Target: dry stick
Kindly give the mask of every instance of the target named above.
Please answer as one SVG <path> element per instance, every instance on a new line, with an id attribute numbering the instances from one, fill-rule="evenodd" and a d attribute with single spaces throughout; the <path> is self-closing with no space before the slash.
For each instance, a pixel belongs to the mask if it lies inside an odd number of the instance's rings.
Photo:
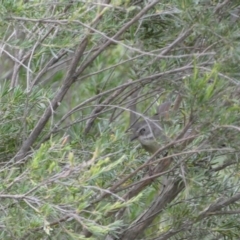
<path id="1" fill-rule="evenodd" d="M 126 93 L 124 97 L 119 103 L 120 104 L 127 104 L 127 107 L 129 111 L 131 111 L 133 110 L 135 114 L 136 115 L 138 116 L 138 112 L 134 110 L 131 107 L 133 103 L 132 104 L 133 99 L 132 99 L 125 101 L 128 97 L 132 95 L 135 90 L 130 90 L 130 91 Z M 136 100 L 139 100 L 135 103 L 137 104 L 146 100 L 154 97 L 155 95 L 156 97 L 156 90 L 154 90 L 147 93 L 143 94 L 139 96 L 138 96 Z M 130 117 L 131 118 L 132 115 L 132 120 L 130 119 L 130 123 L 133 122 L 132 123 L 125 132 L 129 132 L 127 131 L 135 124 L 138 119 L 134 120 L 135 116 L 130 114 Z M 112 116 L 111 122 L 113 121 L 121 115 L 124 111 L 125 110 L 121 110 L 119 113 L 114 116 Z M 149 107 L 142 113 L 144 113 L 151 107 Z M 139 99 L 144 97 L 145 95 L 146 97 L 144 99 L 140 100 Z M 140 118 L 139 116 L 138 118 Z"/>
<path id="2" fill-rule="evenodd" d="M 134 90 L 130 89 L 130 90 L 123 92 L 121 96 L 120 94 L 119 97 L 115 99 L 117 103 L 118 101 L 119 105 L 124 104 L 125 100 L 129 98 L 128 97 L 132 95 L 136 90 L 136 89 Z M 109 123 L 111 123 L 124 112 L 123 110 L 118 113 L 116 113 L 117 109 L 118 108 L 115 108 L 112 113 L 109 119 Z M 128 106 L 131 104 L 128 104 L 127 107 L 128 109 Z"/>
<path id="3" fill-rule="evenodd" d="M 98 118 L 93 116 L 97 113 L 101 113 L 102 110 L 104 110 L 104 108 L 101 108 L 97 107 L 93 109 L 90 115 L 91 116 L 93 117 L 89 119 L 86 123 L 85 130 L 84 128 L 84 133 L 87 134 L 90 130 L 93 125 L 95 120 L 97 119 L 95 118 Z M 111 78 L 114 72 L 115 68 L 114 67 L 111 71 L 111 72 L 104 84 L 102 88 L 103 89 L 99 91 L 101 92 L 106 87 L 108 82 Z M 109 101 L 104 100 L 103 102 L 105 105 L 107 101 L 109 104 L 112 100 L 116 99 L 119 94 L 120 96 L 121 91 L 115 91 L 119 93 L 117 94 L 115 94 L 114 98 L 110 99 L 109 100 Z M 98 103 L 101 103 L 102 99 L 100 97 L 98 100 Z M 119 61 L 120 61 L 123 59 L 121 58 Z M 123 91 L 125 90 L 124 88 Z M 114 96 L 114 93 L 113 94 Z"/>
<path id="4" fill-rule="evenodd" d="M 81 58 L 85 49 L 86 49 L 88 41 L 88 36 L 86 36 L 79 45 L 76 52 L 67 75 L 64 81 L 62 86 L 55 96 L 34 128 L 27 139 L 23 143 L 20 149 L 17 153 L 12 160 L 14 161 L 18 161 L 25 157 L 30 148 L 37 138 L 42 131 L 49 119 L 57 108 L 67 92 L 71 86 L 77 79 L 80 74 L 95 60 L 97 56 L 107 48 L 112 42 L 111 40 L 108 40 L 96 53 L 92 55 L 86 63 L 79 67 L 77 71 L 75 72 L 79 61 Z M 117 39 L 122 34 L 133 24 L 141 17 L 150 9 L 160 1 L 157 0 L 148 5 L 139 13 L 116 33 L 113 37 L 113 39 Z M 93 25 L 97 24 L 103 14 L 103 10 L 102 13 L 97 16 L 93 22 Z"/>
<path id="5" fill-rule="evenodd" d="M 227 4 L 231 1 L 230 0 L 226 0 L 223 2 L 218 4 L 214 10 L 214 14 L 218 14 L 221 9 Z"/>
<path id="6" fill-rule="evenodd" d="M 49 68 L 50 67 L 57 62 L 65 55 L 67 54 L 67 51 L 65 50 L 60 50 L 57 57 L 58 58 L 54 57 L 48 61 L 42 69 L 34 79 L 32 82 L 30 89 L 30 92 L 34 86 L 39 82 L 42 76 L 46 73 Z"/>
<path id="7" fill-rule="evenodd" d="M 129 105 L 130 114 L 129 121 L 129 127 L 132 127 L 137 121 L 138 117 L 135 112 L 137 112 L 137 105 L 138 95 L 141 89 L 141 87 L 136 87 L 138 88 L 133 89 L 133 94 L 131 96 L 131 101 Z"/>
<path id="8" fill-rule="evenodd" d="M 15 61 L 14 63 L 12 76 L 11 79 L 10 84 L 10 88 L 13 88 L 17 86 L 18 85 L 18 81 L 19 77 L 18 73 L 21 66 L 20 64 Z M 19 50 L 17 51 L 19 52 L 14 54 L 16 59 L 21 59 L 24 53 L 23 50 Z"/>
<path id="9" fill-rule="evenodd" d="M 89 77 L 100 74 L 101 73 L 116 67 L 134 60 L 142 57 L 146 55 L 145 52 L 144 54 L 140 54 L 136 56 L 129 59 L 123 61 L 117 64 L 115 64 L 111 66 L 107 67 L 92 73 L 89 73 L 78 78 L 78 81 L 80 81 Z M 207 55 L 207 53 L 205 54 L 199 53 L 197 54 L 185 55 L 169 56 L 171 55 L 166 56 L 162 56 L 158 55 L 158 59 L 160 58 L 167 59 L 172 58 L 193 57 L 198 57 L 203 55 Z M 155 52 L 159 52 L 159 50 L 153 50 L 155 51 L 150 51 L 150 53 Z M 96 51 L 101 47 L 96 47 L 98 48 L 92 50 L 92 51 Z M 215 54 L 213 53 L 209 53 L 210 55 Z M 88 52 L 84 53 L 87 54 Z"/>
<path id="10" fill-rule="evenodd" d="M 138 96 L 140 89 L 141 91 L 141 86 L 133 95 L 130 101 L 129 109 L 130 115 L 130 119 L 128 129 L 124 132 L 128 132 L 138 121 L 141 117 L 141 116 L 145 116 L 142 114 L 145 114 L 153 105 L 158 100 L 156 100 L 149 105 L 143 112 L 144 113 L 139 114 L 137 111 L 137 104 L 148 99 L 153 97 L 152 95 L 148 96 L 150 94 L 149 92 L 145 94 Z M 143 96 L 147 96 L 148 97 L 143 98 L 145 99 L 140 100 L 138 99 L 145 97 Z"/>
<path id="11" fill-rule="evenodd" d="M 179 109 L 182 99 L 182 97 L 180 93 L 178 93 L 178 95 L 176 99 L 175 100 L 173 107 L 173 111 L 177 111 Z"/>
<path id="12" fill-rule="evenodd" d="M 105 113 L 115 109 L 119 109 L 122 111 L 120 112 L 128 111 L 129 109 L 122 107 L 118 104 L 119 105 L 107 104 L 99 104 L 97 105 L 95 104 L 90 106 L 90 105 L 86 107 L 82 107 L 81 109 L 75 110 L 75 112 L 84 108 L 87 108 L 92 106 L 95 107 L 100 107 L 100 106 L 104 107 L 104 110 L 91 116 L 86 116 L 88 117 L 81 118 L 81 120 L 77 120 L 60 129 L 59 128 L 54 131 L 53 130 L 49 133 L 53 134 L 70 127 L 75 124 L 85 121 L 93 117 L 96 117 L 103 113 Z M 135 112 L 136 115 L 143 118 L 145 117 L 144 115 L 137 112 Z M 48 138 L 44 138 L 43 142 L 49 139 L 50 137 L 50 135 L 47 135 Z M 144 94 L 139 97 L 139 98 L 144 96 L 148 94 Z M 142 100 L 137 103 L 144 101 L 145 100 Z M 108 109 L 106 109 L 106 107 L 111 107 Z M 154 96 L 152 96 L 147 97 L 150 98 Z M 121 90 L 120 92 L 122 92 Z M 127 133 L 127 130 L 126 131 Z"/>
<path id="13" fill-rule="evenodd" d="M 118 96 L 121 92 L 125 90 L 126 89 L 120 89 L 114 92 L 99 105 L 97 106 L 91 114 L 91 116 L 89 116 L 90 122 L 89 120 L 88 124 L 85 129 L 85 135 L 89 131 L 93 123 L 96 118 L 96 113 L 98 117 L 99 113 L 100 115 L 102 111 L 103 110 L 107 107 L 102 105 L 107 105 Z"/>
<path id="14" fill-rule="evenodd" d="M 128 229 L 122 234 L 123 235 L 117 238 L 120 240 L 129 240 L 136 239 L 153 221 L 157 216 L 156 212 L 159 214 L 170 202 L 174 200 L 177 196 L 184 188 L 184 184 L 182 180 L 178 178 L 175 182 L 169 185 L 153 200 L 151 205 L 146 212 L 143 213 L 136 221 L 132 223 Z"/>
<path id="15" fill-rule="evenodd" d="M 165 55 L 170 52 L 173 48 L 183 41 L 191 34 L 193 30 L 193 26 L 187 30 L 183 33 L 176 39 L 165 49 L 152 61 L 146 66 L 148 66 L 152 65 L 155 61 L 161 59 L 161 57 Z"/>
<path id="16" fill-rule="evenodd" d="M 152 95 L 151 97 L 152 92 L 156 92 L 156 91 L 162 93 L 162 88 L 154 90 L 151 92 L 149 92 L 145 94 L 138 96 L 138 94 L 141 89 L 138 89 L 138 92 L 134 93 L 130 101 L 131 105 L 129 106 L 130 116 L 130 120 L 128 130 L 127 128 L 126 132 L 134 126 L 134 124 L 138 122 L 138 121 L 141 117 L 141 115 L 145 114 L 153 105 L 154 104 L 156 103 L 157 99 L 156 99 L 150 103 L 146 109 L 144 110 L 142 114 L 139 114 L 137 111 L 137 104 L 148 99 L 153 97 Z M 157 113 L 152 117 L 149 119 L 152 120 L 154 119 L 154 117 Z M 139 99 L 145 97 L 143 96 L 148 96 L 143 99 L 139 101 Z M 156 97 L 156 93 L 155 94 Z M 138 99 L 138 103 L 137 101 Z"/>
<path id="17" fill-rule="evenodd" d="M 41 39 L 34 47 L 35 49 L 47 38 L 49 34 L 53 31 L 54 27 L 52 27 Z M 27 52 L 29 53 L 27 53 L 22 57 L 21 62 L 22 63 L 23 63 L 31 56 L 32 50 L 32 49 Z M 15 76 L 16 74 L 17 73 L 18 73 L 21 66 L 21 64 L 19 64 L 14 70 Z"/>

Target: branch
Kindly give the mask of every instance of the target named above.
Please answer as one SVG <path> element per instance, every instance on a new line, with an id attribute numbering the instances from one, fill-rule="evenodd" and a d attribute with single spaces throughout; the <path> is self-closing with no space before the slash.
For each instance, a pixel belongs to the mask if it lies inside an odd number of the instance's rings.
<path id="1" fill-rule="evenodd" d="M 135 239 L 144 232 L 144 231 L 153 221 L 166 207 L 170 202 L 174 200 L 177 196 L 184 188 L 184 184 L 182 180 L 178 178 L 174 183 L 170 183 L 153 201 L 150 207 L 134 222 L 130 225 L 130 227 L 117 239 L 126 240 L 131 240 Z"/>
<path id="2" fill-rule="evenodd" d="M 94 121 L 99 114 L 105 109 L 105 106 L 102 105 L 108 105 L 112 100 L 113 100 L 123 91 L 128 87 L 123 88 L 119 89 L 114 92 L 107 98 L 101 103 L 101 105 L 97 106 L 92 112 L 90 116 L 89 122 L 88 120 L 84 131 L 86 135 L 88 133 L 94 122 Z"/>
<path id="3" fill-rule="evenodd" d="M 76 53 L 74 57 L 68 73 L 64 81 L 62 86 L 53 99 L 38 122 L 35 127 L 32 131 L 29 136 L 23 143 L 20 149 L 17 154 L 16 154 L 12 160 L 12 161 L 16 161 L 16 162 L 23 159 L 26 155 L 30 148 L 37 138 L 45 126 L 47 122 L 53 113 L 57 108 L 67 92 L 75 80 L 74 73 L 78 63 L 86 47 L 88 42 L 87 37 L 85 37 L 79 45 L 77 49 Z"/>
<path id="4" fill-rule="evenodd" d="M 215 203 L 211 204 L 210 206 L 200 213 L 198 217 L 194 220 L 192 221 L 188 221 L 184 222 L 180 227 L 179 225 L 179 229 L 173 230 L 175 229 L 171 229 L 163 234 L 157 239 L 160 240 L 166 240 L 183 230 L 191 229 L 193 224 L 202 220 L 207 217 L 215 215 L 219 215 L 219 210 L 230 205 L 234 203 L 240 199 L 240 192 L 232 197 L 227 199 L 217 199 Z"/>

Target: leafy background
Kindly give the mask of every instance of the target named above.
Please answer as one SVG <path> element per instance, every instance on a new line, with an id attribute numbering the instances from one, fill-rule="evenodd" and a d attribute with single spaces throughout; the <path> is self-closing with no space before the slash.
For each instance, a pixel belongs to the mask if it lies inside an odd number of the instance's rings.
<path id="1" fill-rule="evenodd" d="M 1 239 L 184 239 L 239 239 L 239 153 L 239 65 L 240 47 L 239 43 L 240 9 L 239 1 L 178 0 L 172 1 L 59 1 L 45 0 L 22 1 L 4 0 L 0 6 L 1 22 L 0 27 L 1 52 L 0 65 L 0 103 L 1 107 L 0 140 L 0 194 L 1 202 L 0 232 Z M 171 111 L 168 118 L 162 121 L 162 126 L 170 140 L 161 146 L 168 151 L 169 167 L 160 173 L 156 169 L 164 162 L 164 155 L 151 163 L 151 167 L 146 167 L 152 157 L 138 143 L 129 141 L 129 118 L 133 105 L 133 100 L 136 92 L 137 113 L 142 116 L 154 116 L 157 106 L 167 101 L 176 102 L 178 95 L 183 99 L 177 111 Z M 192 141 L 175 143 L 190 121 L 197 134 Z"/>

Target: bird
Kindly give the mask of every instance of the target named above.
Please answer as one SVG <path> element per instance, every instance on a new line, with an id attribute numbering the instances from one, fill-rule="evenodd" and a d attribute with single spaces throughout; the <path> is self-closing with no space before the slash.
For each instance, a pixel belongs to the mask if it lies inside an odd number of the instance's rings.
<path id="1" fill-rule="evenodd" d="M 138 122 L 133 126 L 132 131 L 132 135 L 130 139 L 132 141 L 136 140 L 136 139 L 140 142 L 143 149 L 152 155 L 156 155 L 154 154 L 161 148 L 163 141 L 167 141 L 167 137 L 165 134 L 163 129 L 160 125 L 159 119 L 157 119 L 157 121 L 155 116 L 151 119 L 143 120 Z M 161 162 L 154 165 L 149 166 L 147 171 L 149 175 L 153 175 L 154 173 L 158 173 L 163 171 L 168 168 L 171 163 L 170 159 L 167 158 L 162 161 Z M 161 153 L 163 154 L 158 153 L 154 158 L 155 159 L 159 158 L 161 156 L 166 157 L 168 154 L 168 152 Z"/>
<path id="2" fill-rule="evenodd" d="M 165 134 L 163 129 L 160 125 L 159 120 L 155 117 L 151 119 L 149 119 L 143 120 L 136 123 L 132 128 L 132 134 L 130 138 L 131 141 L 138 140 L 146 151 L 152 154 L 154 154 L 161 146 L 160 142 L 158 141 L 162 142 L 167 140 L 167 136 Z"/>
<path id="3" fill-rule="evenodd" d="M 133 141 L 137 139 L 141 144 L 144 149 L 151 154 L 154 154 L 161 146 L 158 140 L 162 142 L 167 140 L 167 138 L 165 134 L 163 129 L 160 124 L 160 120 L 164 118 L 168 118 L 168 115 L 172 104 L 170 101 L 166 101 L 159 105 L 157 109 L 157 112 L 153 117 L 149 118 L 144 118 L 144 120 L 139 121 L 134 124 L 131 126 L 132 132 L 132 136 L 131 134 L 130 140 Z M 133 115 L 132 118 L 136 119 L 136 116 L 134 116 L 134 112 L 136 111 L 136 107 L 134 104 L 132 107 L 132 111 L 130 116 Z"/>

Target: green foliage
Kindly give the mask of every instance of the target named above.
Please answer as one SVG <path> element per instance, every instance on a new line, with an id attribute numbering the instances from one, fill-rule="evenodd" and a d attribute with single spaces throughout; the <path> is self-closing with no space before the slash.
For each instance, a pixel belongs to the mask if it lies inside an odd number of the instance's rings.
<path id="1" fill-rule="evenodd" d="M 20 87 L 16 87 L 15 89 L 11 89 L 7 83 L 2 83 L 0 91 L 0 97 L 1 119 L 0 129 L 1 139 L 0 143 L 1 153 L 1 162 L 5 162 L 9 160 L 16 152 L 16 151 L 23 140 L 32 130 L 38 120 L 38 118 L 43 112 L 47 104 L 50 94 L 46 91 L 42 89 L 36 89 L 30 93 L 28 93 Z"/>
<path id="2" fill-rule="evenodd" d="M 239 87 L 239 34 L 240 20 L 239 1 L 199 1 L 181 0 L 161 1 L 142 15 L 138 20 L 131 23 L 150 1 L 111 1 L 107 4 L 89 1 L 15 1 L 5 0 L 0 7 L 0 36 L 1 42 L 0 73 L 0 119 L 0 163 L 1 232 L 0 239 L 106 239 L 110 235 L 116 239 L 240 239 L 239 198 L 234 199 L 239 192 L 239 112 L 240 108 Z M 160 146 L 165 146 L 164 152 L 148 162 L 148 166 L 143 166 L 152 156 L 145 152 L 137 142 L 130 142 L 127 134 L 129 126 L 129 111 L 135 89 L 139 90 L 136 110 L 142 118 L 154 115 L 159 104 L 169 101 L 173 104 L 166 117 L 161 118 L 161 126 L 169 139 Z M 183 130 L 189 123 L 195 135 L 191 141 L 185 141 Z M 162 172 L 154 172 L 166 157 L 171 160 L 169 167 Z M 178 95 L 182 97 L 179 109 L 174 109 Z M 74 59 L 82 49 L 82 53 L 74 68 Z M 125 27 L 115 40 L 114 35 Z M 175 184 L 179 184 L 172 194 L 171 190 Z M 229 203 L 217 204 L 232 198 Z M 23 151 L 23 158 L 17 159 Z"/>

